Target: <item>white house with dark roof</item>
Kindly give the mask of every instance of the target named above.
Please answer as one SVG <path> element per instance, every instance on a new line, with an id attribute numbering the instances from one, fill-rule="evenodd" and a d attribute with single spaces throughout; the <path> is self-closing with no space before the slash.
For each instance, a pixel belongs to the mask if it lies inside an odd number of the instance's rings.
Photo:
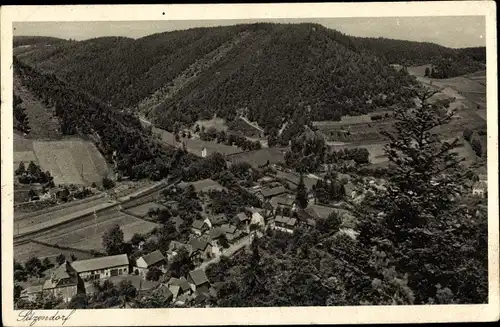
<path id="1" fill-rule="evenodd" d="M 72 262 L 71 265 L 82 279 L 84 281 L 104 279 L 114 276 L 127 275 L 129 272 L 129 260 L 126 254 L 95 258 L 86 260 L 80 260 Z"/>
<path id="2" fill-rule="evenodd" d="M 159 250 L 156 250 L 146 255 L 142 256 L 136 260 L 136 268 L 138 271 L 139 275 L 145 278 L 149 270 L 153 267 L 158 268 L 163 271 L 164 267 L 167 263 L 167 260 Z"/>
<path id="3" fill-rule="evenodd" d="M 293 234 L 295 228 L 297 224 L 297 220 L 296 218 L 292 218 L 279 215 L 277 215 L 274 220 L 272 227 L 273 229 L 282 231 L 288 233 Z"/>

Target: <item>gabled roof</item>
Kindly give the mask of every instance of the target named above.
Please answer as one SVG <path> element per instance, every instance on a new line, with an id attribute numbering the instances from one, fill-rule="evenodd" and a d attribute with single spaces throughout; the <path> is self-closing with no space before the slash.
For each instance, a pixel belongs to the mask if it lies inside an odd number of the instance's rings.
<path id="1" fill-rule="evenodd" d="M 210 238 L 213 240 L 218 238 L 222 236 L 224 233 L 222 229 L 218 227 L 214 228 L 213 227 L 210 231 Z"/>
<path id="2" fill-rule="evenodd" d="M 162 253 L 158 250 L 156 250 L 154 251 L 141 257 L 146 263 L 148 267 L 162 261 L 163 260 L 165 260 L 165 258 Z"/>
<path id="3" fill-rule="evenodd" d="M 182 291 L 184 292 L 190 289 L 190 287 L 189 283 L 184 277 L 178 278 L 176 278 L 172 277 L 167 284 L 170 286 L 179 286 Z"/>
<path id="4" fill-rule="evenodd" d="M 126 254 L 119 254 L 121 255 L 108 256 L 85 260 L 80 260 L 72 262 L 72 266 L 78 273 L 96 270 L 111 268 L 121 266 L 129 265 L 129 261 Z"/>
<path id="5" fill-rule="evenodd" d="M 236 226 L 227 224 L 224 224 L 220 227 L 223 232 L 227 234 L 234 234 L 237 229 Z"/>
<path id="6" fill-rule="evenodd" d="M 209 219 L 212 225 L 220 225 L 228 221 L 226 216 L 224 215 L 219 215 L 215 216 L 209 217 Z"/>
<path id="7" fill-rule="evenodd" d="M 278 187 L 262 189 L 261 188 L 260 193 L 266 198 L 267 198 L 279 195 L 285 193 L 289 192 L 286 188 L 282 186 L 278 186 Z"/>
<path id="8" fill-rule="evenodd" d="M 241 212 L 236 215 L 240 222 L 242 222 L 248 220 L 249 220 L 249 218 L 246 213 L 242 212 Z"/>
<path id="9" fill-rule="evenodd" d="M 197 286 L 201 285 L 205 283 L 209 283 L 209 282 L 204 270 L 202 269 L 199 269 L 191 271 L 190 270 L 189 275 L 190 277 L 196 286 Z"/>
<path id="10" fill-rule="evenodd" d="M 205 224 L 206 223 L 202 220 L 194 220 L 192 224 L 192 226 L 193 228 L 201 230 Z"/>
<path id="11" fill-rule="evenodd" d="M 191 245 L 192 249 L 192 251 L 200 250 L 203 251 L 206 249 L 209 244 L 206 240 L 198 238 L 194 238 L 189 241 L 189 245 Z"/>

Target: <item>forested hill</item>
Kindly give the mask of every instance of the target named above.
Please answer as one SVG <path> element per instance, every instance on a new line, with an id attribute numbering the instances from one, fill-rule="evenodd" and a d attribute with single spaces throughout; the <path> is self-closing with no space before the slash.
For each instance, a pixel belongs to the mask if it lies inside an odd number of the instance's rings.
<path id="1" fill-rule="evenodd" d="M 416 66 L 430 64 L 434 65 L 436 70 L 442 72 L 435 78 L 448 78 L 483 70 L 486 63 L 486 47 L 481 47 L 454 49 L 445 47 L 434 43 L 424 42 L 419 42 L 381 38 L 373 38 L 353 37 L 353 45 L 359 49 L 378 56 L 390 63 L 406 66 Z"/>
<path id="2" fill-rule="evenodd" d="M 211 118 L 214 114 L 230 120 L 243 113 L 251 121 L 256 121 L 269 133 L 276 133 L 286 119 L 296 112 L 306 113 L 311 120 L 338 120 L 344 114 L 356 115 L 370 112 L 378 107 L 405 106 L 410 96 L 406 87 L 417 82 L 403 70 L 397 73 L 389 64 L 403 62 L 407 56 L 414 64 L 418 58 L 432 58 L 442 53 L 452 53 L 456 51 L 435 45 L 423 47 L 423 53 L 412 53 L 422 45 L 409 41 L 412 46 L 399 57 L 391 54 L 402 52 L 395 46 L 404 41 L 353 38 L 317 24 L 259 24 L 192 29 L 154 34 L 137 40 L 121 37 L 106 37 L 77 42 L 73 41 L 64 42 L 18 54 L 19 60 L 42 71 L 52 73 L 69 84 L 81 89 L 114 106 L 139 111 L 160 126 L 172 130 L 175 121 L 188 126 L 200 118 Z M 393 51 L 380 53 L 386 46 Z"/>
<path id="3" fill-rule="evenodd" d="M 117 171 L 132 178 L 149 178 L 157 180 L 167 176 L 175 171 L 180 171 L 181 167 L 186 167 L 196 159 L 191 156 L 173 149 L 163 147 L 152 137 L 151 133 L 143 130 L 140 121 L 135 117 L 109 105 L 103 103 L 98 99 L 67 84 L 56 76 L 48 73 L 40 73 L 35 69 L 20 62 L 14 57 L 14 74 L 18 76 L 23 85 L 48 108 L 54 108 L 61 125 L 60 129 L 63 135 L 86 135 L 92 138 L 107 161 L 116 165 Z"/>

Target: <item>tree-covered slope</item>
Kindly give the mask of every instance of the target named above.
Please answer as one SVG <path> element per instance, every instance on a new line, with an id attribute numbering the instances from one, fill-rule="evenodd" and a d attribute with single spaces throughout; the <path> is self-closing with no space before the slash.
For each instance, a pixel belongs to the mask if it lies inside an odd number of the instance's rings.
<path id="1" fill-rule="evenodd" d="M 152 137 L 151 133 L 143 129 L 139 119 L 115 107 L 105 104 L 97 98 L 66 83 L 53 74 L 41 73 L 35 69 L 18 61 L 14 57 L 14 73 L 25 87 L 46 106 L 55 109 L 55 113 L 59 120 L 62 134 L 87 136 L 93 140 L 103 155 L 109 162 L 114 164 L 117 171 L 132 178 L 145 178 L 160 179 L 192 163 L 195 159 L 181 151 L 163 147 Z"/>
<path id="2" fill-rule="evenodd" d="M 135 40 L 121 37 L 106 37 L 77 42 L 66 42 L 47 48 L 43 47 L 18 55 L 19 60 L 42 71 L 53 73 L 68 84 L 76 86 L 116 107 L 134 109 L 164 128 L 172 130 L 175 121 L 188 126 L 199 119 L 209 119 L 215 114 L 230 121 L 242 113 L 251 121 L 256 121 L 268 133 L 275 133 L 296 110 L 306 114 L 311 120 L 338 120 L 343 114 L 355 115 L 370 112 L 378 107 L 405 106 L 409 96 L 407 87 L 417 82 L 404 71 L 398 72 L 388 65 L 396 62 L 405 65 L 434 62 L 438 73 L 451 74 L 469 72 L 481 64 L 474 59 L 481 55 L 474 51 L 458 51 L 433 44 L 383 39 L 354 38 L 316 24 L 258 24 L 193 29 L 155 34 Z"/>
<path id="3" fill-rule="evenodd" d="M 486 48 L 482 47 L 455 49 L 445 47 L 434 43 L 426 42 L 419 42 L 381 38 L 371 38 L 355 37 L 352 42 L 357 48 L 380 57 L 392 64 L 399 64 L 405 66 L 416 66 L 430 64 L 434 65 L 436 72 L 441 72 L 435 78 L 448 78 L 470 73 L 483 69 L 486 62 Z"/>

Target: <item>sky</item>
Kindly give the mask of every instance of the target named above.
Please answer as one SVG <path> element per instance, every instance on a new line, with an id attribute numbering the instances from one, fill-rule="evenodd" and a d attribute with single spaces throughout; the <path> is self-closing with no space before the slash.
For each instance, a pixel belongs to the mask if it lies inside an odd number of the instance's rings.
<path id="1" fill-rule="evenodd" d="M 210 20 L 128 21 L 121 21 L 65 22 L 19 22 L 13 23 L 13 35 L 50 36 L 68 39 L 82 40 L 104 36 L 122 36 L 134 38 L 138 38 L 155 33 L 199 27 L 243 24 L 259 22 L 294 23 L 309 22 L 318 23 L 328 28 L 335 29 L 348 35 L 370 37 L 381 37 L 414 41 L 431 42 L 453 48 L 481 46 L 486 46 L 485 29 L 485 19 L 481 16 L 443 16 L 435 17 L 410 17 L 338 18 L 297 19 L 226 20 Z"/>

